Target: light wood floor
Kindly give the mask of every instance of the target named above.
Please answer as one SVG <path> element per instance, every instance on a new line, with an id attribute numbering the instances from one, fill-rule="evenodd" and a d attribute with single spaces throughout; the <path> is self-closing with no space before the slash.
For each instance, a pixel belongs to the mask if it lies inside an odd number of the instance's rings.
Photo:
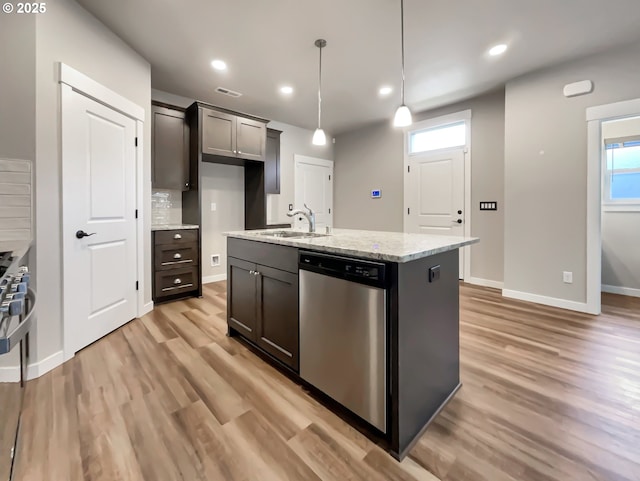
<path id="1" fill-rule="evenodd" d="M 65 365 L 28 384 L 17 473 L 17 481 L 114 480 L 176 481 L 181 480 L 321 480 L 566 481 L 640 481 L 640 301 L 610 295 L 603 298 L 603 316 L 593 317 L 502 298 L 497 291 L 463 285 L 461 292 L 461 345 L 463 386 L 401 465 L 314 400 L 299 387 L 225 334 L 225 283 L 205 285 L 205 297 L 160 306 L 144 318 L 132 322 L 79 353 Z"/>

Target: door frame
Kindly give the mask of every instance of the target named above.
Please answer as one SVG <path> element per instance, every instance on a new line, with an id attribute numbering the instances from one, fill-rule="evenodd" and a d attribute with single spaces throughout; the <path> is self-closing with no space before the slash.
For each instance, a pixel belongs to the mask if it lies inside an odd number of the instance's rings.
<path id="1" fill-rule="evenodd" d="M 462 111 L 424 120 L 405 128 L 403 133 L 404 141 L 403 147 L 404 151 L 403 178 L 403 231 L 407 233 L 407 218 L 406 214 L 409 202 L 408 191 L 406 187 L 406 176 L 411 158 L 424 154 L 409 154 L 409 137 L 411 132 L 417 131 L 464 121 L 466 126 L 466 145 L 458 147 L 436 150 L 428 152 L 428 154 L 434 154 L 460 149 L 463 151 L 464 165 L 464 207 L 465 211 L 464 224 L 464 237 L 471 237 L 471 136 L 471 129 L 472 109 Z M 471 277 L 470 269 L 471 261 L 471 246 L 462 247 L 463 251 L 463 281 L 468 281 Z"/>
<path id="2" fill-rule="evenodd" d="M 136 193 L 135 197 L 138 214 L 136 225 L 136 268 L 139 285 L 136 297 L 136 316 L 140 317 L 154 308 L 152 303 L 145 306 L 144 299 L 145 286 L 144 263 L 144 232 L 145 204 L 143 195 L 144 189 L 144 131 L 145 109 L 90 78 L 82 73 L 63 63 L 59 63 L 58 77 L 60 85 L 61 99 L 61 164 L 62 170 L 61 179 L 62 197 L 61 214 L 63 225 L 65 221 L 65 206 L 69 203 L 68 192 L 72 192 L 74 184 L 71 179 L 65 178 L 64 160 L 65 156 L 65 119 L 70 113 L 70 102 L 74 92 L 79 93 L 120 113 L 136 121 L 136 136 L 138 140 L 136 151 Z M 64 260 L 70 253 L 71 247 L 63 235 L 61 252 L 63 263 L 62 289 L 63 301 L 62 309 L 63 321 L 63 344 L 64 362 L 75 356 L 72 340 L 73 330 L 64 314 L 68 310 L 67 305 L 72 302 L 71 296 L 67 294 L 72 290 L 65 288 L 73 282 L 64 266 Z"/>
<path id="3" fill-rule="evenodd" d="M 586 246 L 587 254 L 586 277 L 586 302 L 584 306 L 584 312 L 597 315 L 601 313 L 602 230 L 601 223 L 602 201 L 602 159 L 604 148 L 602 140 L 602 122 L 629 117 L 636 117 L 640 112 L 640 98 L 603 105 L 586 108 L 587 134 L 587 211 Z"/>
<path id="4" fill-rule="evenodd" d="M 293 192 L 294 207 L 295 209 L 295 202 L 299 186 L 298 186 L 296 181 L 297 177 L 297 171 L 300 161 L 309 164 L 330 168 L 331 172 L 331 196 L 332 194 L 331 203 L 331 211 L 329 214 L 331 217 L 331 227 L 333 227 L 334 211 L 334 175 L 335 177 L 334 168 L 334 161 L 332 160 L 317 158 L 298 154 L 294 154 L 294 194 Z M 299 206 L 296 208 L 303 208 L 303 206 Z"/>

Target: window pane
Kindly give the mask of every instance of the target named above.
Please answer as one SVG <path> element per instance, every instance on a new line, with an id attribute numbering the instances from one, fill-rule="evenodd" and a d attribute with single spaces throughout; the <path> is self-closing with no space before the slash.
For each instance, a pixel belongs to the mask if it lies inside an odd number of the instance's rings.
<path id="1" fill-rule="evenodd" d="M 634 172 L 630 173 L 614 173 L 611 177 L 611 200 L 632 199 L 640 199 L 640 172 Z"/>
<path id="2" fill-rule="evenodd" d="M 410 140 L 410 153 L 415 153 L 462 146 L 466 145 L 466 126 L 465 121 L 448 125 L 424 130 L 411 133 Z"/>
<path id="3" fill-rule="evenodd" d="M 640 169 L 640 146 L 634 146 L 632 147 L 615 148 L 606 151 L 607 159 L 607 167 L 609 171 L 613 169 L 616 171 L 623 169 Z"/>

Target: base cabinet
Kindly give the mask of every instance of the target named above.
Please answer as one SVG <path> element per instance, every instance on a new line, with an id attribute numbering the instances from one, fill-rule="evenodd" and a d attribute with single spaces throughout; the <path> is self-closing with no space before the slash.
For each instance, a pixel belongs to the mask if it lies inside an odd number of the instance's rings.
<path id="1" fill-rule="evenodd" d="M 270 355 L 297 372 L 299 368 L 298 350 L 299 346 L 297 249 L 274 245 L 229 239 L 228 276 L 228 326 Z M 232 255 L 244 257 L 231 257 Z"/>

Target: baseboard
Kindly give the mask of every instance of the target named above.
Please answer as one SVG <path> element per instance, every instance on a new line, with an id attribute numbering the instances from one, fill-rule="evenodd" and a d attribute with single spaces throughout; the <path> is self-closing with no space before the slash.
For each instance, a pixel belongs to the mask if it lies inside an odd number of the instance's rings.
<path id="1" fill-rule="evenodd" d="M 154 303 L 155 302 L 151 301 L 143 305 L 142 311 L 139 313 L 138 317 L 141 317 L 150 312 L 154 309 Z"/>
<path id="2" fill-rule="evenodd" d="M 504 283 L 500 281 L 496 281 L 485 279 L 474 277 L 470 277 L 467 279 L 465 279 L 465 282 L 475 285 L 492 288 L 502 290 L 504 286 Z"/>
<path id="3" fill-rule="evenodd" d="M 226 274 L 218 274 L 220 275 L 207 276 L 202 278 L 202 284 L 206 284 L 215 282 L 224 281 L 228 278 Z"/>
<path id="4" fill-rule="evenodd" d="M 573 301 L 534 294 L 518 291 L 503 289 L 502 294 L 504 297 L 509 298 L 526 301 L 549 306 L 580 312 L 591 314 L 599 314 L 590 311 L 587 303 Z"/>
<path id="5" fill-rule="evenodd" d="M 63 351 L 59 351 L 36 363 L 29 364 L 27 367 L 27 380 L 35 379 L 41 376 L 62 364 L 64 361 Z M 20 368 L 17 366 L 0 367 L 0 382 L 18 382 L 20 379 Z M 15 363 L 19 363 L 18 358 Z"/>
<path id="6" fill-rule="evenodd" d="M 28 380 L 37 378 L 43 375 L 52 370 L 60 365 L 64 363 L 64 355 L 63 351 L 59 351 L 36 363 L 29 364 L 27 370 L 27 378 Z"/>
<path id="7" fill-rule="evenodd" d="M 631 288 L 616 286 L 602 284 L 601 288 L 602 292 L 610 293 L 634 297 L 640 297 L 640 289 Z"/>

